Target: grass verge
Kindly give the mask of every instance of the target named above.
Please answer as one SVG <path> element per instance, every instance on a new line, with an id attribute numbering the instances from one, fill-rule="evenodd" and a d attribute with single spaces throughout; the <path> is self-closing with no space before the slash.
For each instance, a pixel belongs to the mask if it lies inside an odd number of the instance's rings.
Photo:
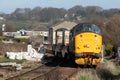
<path id="1" fill-rule="evenodd" d="M 0 63 L 8 62 L 12 62 L 21 63 L 28 61 L 26 60 L 18 60 L 16 59 L 14 60 L 6 58 L 0 58 Z"/>

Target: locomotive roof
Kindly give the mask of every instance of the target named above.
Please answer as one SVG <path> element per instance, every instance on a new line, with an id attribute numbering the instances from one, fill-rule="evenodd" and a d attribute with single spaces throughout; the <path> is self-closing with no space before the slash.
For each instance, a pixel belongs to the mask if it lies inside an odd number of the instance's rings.
<path id="1" fill-rule="evenodd" d="M 100 29 L 97 25 L 89 23 L 79 23 L 79 24 L 75 26 L 70 30 L 72 31 L 83 32 L 87 32 L 85 31 L 90 32 L 94 32 L 100 34 L 101 34 L 101 30 Z"/>
<path id="2" fill-rule="evenodd" d="M 96 24 L 88 23 L 80 23 L 76 25 L 70 30 L 77 28 L 75 27 L 78 27 L 86 25 L 91 25 L 91 26 Z M 97 26 L 96 25 L 96 27 L 97 27 Z"/>

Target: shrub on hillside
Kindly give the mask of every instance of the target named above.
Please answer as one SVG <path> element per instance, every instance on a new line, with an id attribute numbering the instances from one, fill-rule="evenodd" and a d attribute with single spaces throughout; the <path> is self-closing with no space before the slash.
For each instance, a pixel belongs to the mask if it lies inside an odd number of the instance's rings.
<path id="1" fill-rule="evenodd" d="M 105 51 L 106 51 L 106 55 L 108 55 L 112 54 L 113 49 L 113 45 L 110 43 L 109 42 L 106 46 Z"/>
<path id="2" fill-rule="evenodd" d="M 14 38 L 14 41 L 19 42 L 17 43 L 22 42 L 28 43 L 28 39 L 24 38 Z"/>
<path id="3" fill-rule="evenodd" d="M 3 38 L 0 36 L 0 40 L 1 42 Z"/>
<path id="4" fill-rule="evenodd" d="M 2 40 L 7 41 L 9 41 L 9 38 L 5 37 L 3 37 Z"/>

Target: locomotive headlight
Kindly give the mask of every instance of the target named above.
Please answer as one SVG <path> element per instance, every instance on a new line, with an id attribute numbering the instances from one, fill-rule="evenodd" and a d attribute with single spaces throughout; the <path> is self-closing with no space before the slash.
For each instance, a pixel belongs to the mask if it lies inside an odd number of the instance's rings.
<path id="1" fill-rule="evenodd" d="M 89 48 L 90 46 L 91 45 L 87 44 L 86 47 Z"/>
<path id="2" fill-rule="evenodd" d="M 84 48 L 89 48 L 90 46 L 91 45 L 88 44 L 84 45 Z"/>
<path id="3" fill-rule="evenodd" d="M 97 39 L 96 38 L 94 42 L 97 42 L 99 40 Z"/>
<path id="4" fill-rule="evenodd" d="M 96 42 L 97 42 L 97 40 L 93 41 Z"/>
<path id="5" fill-rule="evenodd" d="M 81 43 L 84 41 L 80 40 L 80 44 Z"/>

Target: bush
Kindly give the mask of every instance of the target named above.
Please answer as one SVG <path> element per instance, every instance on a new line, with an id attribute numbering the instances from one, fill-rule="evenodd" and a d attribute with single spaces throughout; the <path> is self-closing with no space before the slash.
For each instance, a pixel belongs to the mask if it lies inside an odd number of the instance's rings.
<path id="1" fill-rule="evenodd" d="M 23 42 L 27 43 L 28 41 L 28 39 L 24 38 L 14 38 L 14 41 L 19 42 L 17 43 L 22 42 Z"/>
<path id="2" fill-rule="evenodd" d="M 9 41 L 9 38 L 5 37 L 1 40 L 8 41 Z"/>
<path id="3" fill-rule="evenodd" d="M 0 36 L 0 40 L 1 42 L 3 38 Z"/>
<path id="4" fill-rule="evenodd" d="M 119 76 L 120 70 L 119 71 L 120 68 L 117 66 L 116 65 L 114 62 L 108 61 L 107 62 L 100 64 L 99 68 L 96 69 L 97 74 L 100 79 L 101 80 L 120 80 L 120 76 L 119 78 L 120 74 Z"/>
<path id="5" fill-rule="evenodd" d="M 109 42 L 106 46 L 105 50 L 108 56 L 109 55 L 112 53 L 113 49 L 113 45 L 110 43 Z"/>
<path id="6" fill-rule="evenodd" d="M 94 80 L 94 79 L 88 76 L 87 76 L 83 75 L 85 76 L 81 76 L 77 79 L 80 80 Z"/>
<path id="7" fill-rule="evenodd" d="M 76 75 L 76 80 L 99 80 L 99 79 L 96 73 L 94 75 L 92 71 L 84 70 L 80 72 Z"/>

